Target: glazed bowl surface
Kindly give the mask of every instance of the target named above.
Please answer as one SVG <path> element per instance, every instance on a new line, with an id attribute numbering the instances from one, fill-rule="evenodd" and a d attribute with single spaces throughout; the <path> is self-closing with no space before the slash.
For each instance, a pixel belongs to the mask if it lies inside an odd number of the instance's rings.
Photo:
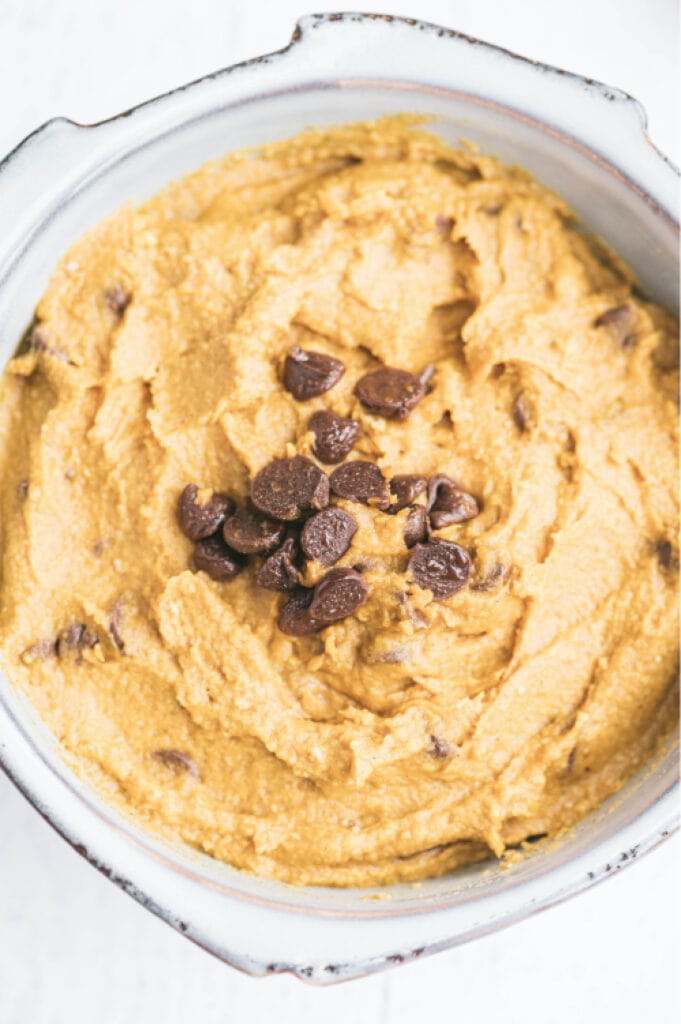
<path id="1" fill-rule="evenodd" d="M 588 230 L 604 238 L 627 262 L 654 299 L 678 310 L 678 173 L 648 140 L 641 106 L 622 92 L 516 56 L 444 28 L 410 20 L 352 13 L 306 17 L 300 22 L 287 49 L 223 70 L 102 123 L 86 127 L 58 118 L 34 132 L 0 166 L 0 342 L 3 364 L 12 353 L 59 257 L 84 231 L 127 202 L 144 200 L 166 184 L 225 152 L 290 136 L 305 128 L 407 112 L 429 115 L 434 130 L 452 144 L 471 143 L 509 163 L 523 166 L 569 201 Z M 645 772 L 558 843 L 542 843 L 509 867 L 492 861 L 424 882 L 371 889 L 297 888 L 240 873 L 181 844 L 152 835 L 105 803 L 71 771 L 58 745 L 25 698 L 0 673 L 0 756 L 5 769 L 32 803 L 76 849 L 144 905 L 222 959 L 255 975 L 287 971 L 320 983 L 363 974 L 477 937 L 565 899 L 624 867 L 665 838 L 678 824 L 677 753 L 672 740 Z"/>

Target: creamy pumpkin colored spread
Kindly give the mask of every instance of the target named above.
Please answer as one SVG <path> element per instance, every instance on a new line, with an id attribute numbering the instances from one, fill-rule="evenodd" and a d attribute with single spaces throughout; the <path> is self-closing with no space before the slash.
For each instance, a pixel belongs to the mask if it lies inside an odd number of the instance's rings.
<path id="1" fill-rule="evenodd" d="M 456 151 L 402 118 L 318 132 L 209 164 L 138 207 L 123 208 L 79 240 L 58 265 L 21 348 L 5 369 L 0 408 L 2 532 L 2 648 L 9 677 L 26 693 L 83 774 L 139 820 L 250 872 L 303 884 L 364 885 L 431 876 L 545 833 L 555 835 L 592 810 L 650 758 L 676 717 L 677 597 L 676 323 L 644 296 L 617 259 L 581 232 L 566 204 L 523 172 L 471 151 Z M 475 506 L 470 516 L 435 528 L 423 493 L 399 511 L 332 490 L 332 507 L 349 514 L 356 530 L 333 569 L 360 588 L 341 616 L 294 628 L 280 617 L 291 595 L 258 583 L 265 555 L 242 556 L 234 576 L 220 583 L 202 568 L 177 516 L 185 486 L 195 484 L 201 508 L 219 493 L 246 509 L 252 480 L 274 460 L 304 456 L 329 476 L 335 469 L 317 458 L 310 417 L 327 410 L 359 424 L 347 461 L 372 462 L 383 477 L 447 475 Z M 362 400 L 359 382 L 380 367 L 398 368 L 420 380 L 420 399 L 400 419 Z M 342 376 L 320 395 L 298 398 L 285 383 L 285 358 L 301 351 L 328 355 L 342 364 Z M 462 584 L 446 597 L 428 588 L 412 558 L 435 539 L 461 551 Z M 309 594 L 330 569 L 311 557 L 297 562 L 296 595 Z M 421 547 L 405 542 L 406 522 L 420 504 Z"/>

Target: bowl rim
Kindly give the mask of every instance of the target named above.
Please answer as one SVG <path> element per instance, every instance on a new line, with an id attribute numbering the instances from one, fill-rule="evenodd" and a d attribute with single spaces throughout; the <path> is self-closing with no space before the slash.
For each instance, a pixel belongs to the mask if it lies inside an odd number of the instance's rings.
<path id="1" fill-rule="evenodd" d="M 658 159 L 676 176 L 678 172 L 672 163 L 658 150 L 647 134 L 645 115 L 637 101 L 627 94 L 591 80 L 518 55 L 461 33 L 419 20 L 393 16 L 345 12 L 308 16 L 297 23 L 290 44 L 274 53 L 256 57 L 200 78 L 92 125 L 79 125 L 64 118 L 52 119 L 25 138 L 0 164 L 0 187 L 3 173 L 17 159 L 25 156 L 34 143 L 52 129 L 85 132 L 126 123 L 130 115 L 150 110 L 211 81 L 224 80 L 227 76 L 282 59 L 321 26 L 326 30 L 342 24 L 401 26 L 479 47 L 481 51 L 500 55 L 506 60 L 523 62 L 536 71 L 558 77 L 564 82 L 597 95 L 612 104 L 613 100 L 633 111 L 642 137 Z M 203 941 L 168 909 L 161 906 L 134 883 L 119 875 L 66 828 L 55 810 L 43 803 L 6 753 L 3 744 L 0 748 L 0 766 L 47 821 L 83 856 L 108 877 L 146 906 L 200 945 L 236 966 L 253 973 L 264 973 L 231 952 L 217 949 L 214 942 Z M 492 106 L 511 117 L 556 136 L 603 166 L 637 193 L 678 233 L 678 224 L 669 209 L 638 183 L 574 135 L 499 102 L 494 102 L 461 89 L 436 87 L 416 82 L 413 89 L 424 91 L 436 89 L 454 96 L 464 96 L 468 102 Z M 613 866 L 609 865 L 590 873 L 587 881 L 575 881 L 573 885 L 528 907 L 521 907 L 502 921 L 494 920 L 489 925 L 425 947 L 428 952 L 474 938 L 559 902 L 608 876 L 635 860 L 634 854 Z M 318 969 L 299 964 L 276 964 L 276 971 L 291 971 L 299 976 L 325 981 L 366 973 L 421 954 L 424 950 L 416 948 L 409 953 L 387 955 L 374 962 L 325 966 L 326 976 L 320 977 Z M 289 904 L 281 900 L 260 900 L 225 885 L 226 894 L 242 903 L 248 902 L 273 907 L 282 912 L 304 914 L 316 919 L 348 916 L 347 912 L 329 915 L 315 909 Z M 325 84 L 344 88 L 397 86 L 402 90 L 409 84 L 401 79 L 359 78 L 338 82 L 331 76 L 329 81 L 306 82 L 302 89 Z M 678 820 L 668 816 L 637 845 L 638 855 L 652 849 L 678 827 Z M 391 918 L 444 911 L 462 903 L 460 899 L 439 902 L 438 907 L 384 913 L 378 907 L 360 916 L 364 919 Z M 0 689 L 0 703 L 12 720 L 14 727 L 42 758 L 42 754 L 8 706 Z M 67 774 L 61 779 L 91 812 L 100 813 L 91 800 L 76 792 L 70 783 L 68 766 L 64 765 Z M 260 100 L 270 95 L 284 95 L 302 87 L 290 85 L 270 93 L 251 93 L 251 100 Z M 667 805 L 677 787 L 675 782 L 665 790 L 648 810 L 652 810 L 660 804 Z M 111 164 L 97 166 L 90 179 L 83 182 L 83 189 L 111 168 Z M 159 850 L 143 843 L 142 853 L 164 856 Z M 0 276 L 0 288 L 12 269 L 13 261 Z M 141 147 L 133 147 L 125 152 L 121 160 L 130 158 Z M 31 245 L 43 222 L 37 222 L 35 232 L 25 242 Z M 204 109 L 199 116 L 210 117 L 211 109 Z M 147 144 L 152 145 L 163 136 L 156 135 Z M 16 260 L 21 258 L 24 250 L 13 253 Z M 549 867 L 543 874 L 550 875 L 557 869 Z M 53 767 L 43 758 L 48 770 L 54 772 Z M 139 841 L 130 834 L 129 839 L 139 846 Z M 206 879 L 199 874 L 199 881 L 205 885 Z M 238 106 L 248 101 L 236 99 Z"/>

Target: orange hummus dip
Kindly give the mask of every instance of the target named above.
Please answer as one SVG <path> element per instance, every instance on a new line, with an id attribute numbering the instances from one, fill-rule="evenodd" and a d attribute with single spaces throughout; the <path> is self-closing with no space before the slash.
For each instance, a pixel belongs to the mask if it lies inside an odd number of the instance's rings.
<path id="1" fill-rule="evenodd" d="M 76 770 L 137 820 L 250 872 L 295 883 L 349 886 L 421 879 L 503 851 L 533 835 L 557 835 L 596 807 L 648 761 L 675 723 L 678 650 L 677 323 L 641 293 L 617 259 L 581 232 L 565 203 L 522 171 L 469 151 L 456 151 L 403 118 L 320 131 L 209 164 L 138 207 L 124 207 L 78 241 L 58 265 L 22 345 L 5 370 L 0 403 L 1 641 L 5 669 L 60 740 Z M 319 412 L 356 424 L 331 461 L 310 421 Z M 314 478 L 314 495 L 295 508 L 297 492 Z M 197 539 L 216 500 L 223 510 Z"/>

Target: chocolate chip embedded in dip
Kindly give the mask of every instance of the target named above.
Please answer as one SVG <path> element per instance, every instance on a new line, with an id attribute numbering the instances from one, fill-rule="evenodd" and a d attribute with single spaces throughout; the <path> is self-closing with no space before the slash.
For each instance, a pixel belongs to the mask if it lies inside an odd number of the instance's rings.
<path id="1" fill-rule="evenodd" d="M 190 539 L 196 541 L 210 536 L 218 531 L 228 517 L 232 515 L 235 510 L 235 503 L 228 495 L 201 492 L 196 484 L 189 484 L 183 489 L 179 502 L 178 513 L 179 525 L 185 535 Z"/>
<path id="2" fill-rule="evenodd" d="M 286 528 L 284 524 L 267 518 L 249 508 L 237 510 L 233 515 L 227 518 L 222 528 L 224 540 L 234 550 L 244 554 L 268 554 L 278 547 L 284 539 Z"/>
<path id="3" fill-rule="evenodd" d="M 284 371 L 284 386 L 298 401 L 305 401 L 323 394 L 332 388 L 340 379 L 345 371 L 343 363 L 337 359 L 319 352 L 306 351 L 295 345 L 286 357 Z"/>
<path id="4" fill-rule="evenodd" d="M 313 450 L 314 455 L 322 462 L 329 464 L 340 463 L 350 452 L 361 435 L 362 431 L 361 424 L 355 420 L 345 418 L 328 410 L 320 410 L 311 417 L 309 423 L 309 428 L 315 435 Z"/>
<path id="5" fill-rule="evenodd" d="M 590 240 L 561 200 L 520 170 L 470 151 L 457 152 L 404 118 L 314 132 L 251 153 L 230 155 L 173 184 L 137 210 L 128 205 L 80 240 L 58 265 L 25 339 L 4 374 L 0 404 L 0 639 L 5 671 L 32 701 L 86 779 L 143 822 L 244 870 L 292 883 L 343 886 L 419 880 L 504 851 L 536 835 L 558 836 L 647 764 L 676 720 L 678 574 L 677 323 L 639 291 L 628 271 Z"/>
<path id="6" fill-rule="evenodd" d="M 291 458 L 277 459 L 266 465 L 255 477 L 251 485 L 250 496 L 253 503 L 259 511 L 275 519 L 286 521 L 299 519 L 306 511 L 323 509 L 328 505 L 329 495 L 329 481 L 325 473 L 321 470 L 309 459 L 297 455 Z"/>
<path id="7" fill-rule="evenodd" d="M 301 534 L 301 547 L 306 556 L 317 561 L 323 566 L 333 565 L 347 550 L 357 530 L 357 523 L 350 514 L 340 508 L 329 508 L 318 513 L 306 522 Z"/>
<path id="8" fill-rule="evenodd" d="M 370 504 L 379 509 L 387 510 L 390 502 L 390 487 L 389 482 L 383 475 L 379 466 L 366 460 L 357 460 L 345 463 L 332 472 L 330 479 L 330 485 L 334 494 L 351 502 Z"/>
<path id="9" fill-rule="evenodd" d="M 368 411 L 377 415 L 392 419 L 404 420 L 424 396 L 427 382 L 432 372 L 430 367 L 419 376 L 393 367 L 383 367 L 369 373 L 360 379 L 355 388 L 357 396 Z"/>

